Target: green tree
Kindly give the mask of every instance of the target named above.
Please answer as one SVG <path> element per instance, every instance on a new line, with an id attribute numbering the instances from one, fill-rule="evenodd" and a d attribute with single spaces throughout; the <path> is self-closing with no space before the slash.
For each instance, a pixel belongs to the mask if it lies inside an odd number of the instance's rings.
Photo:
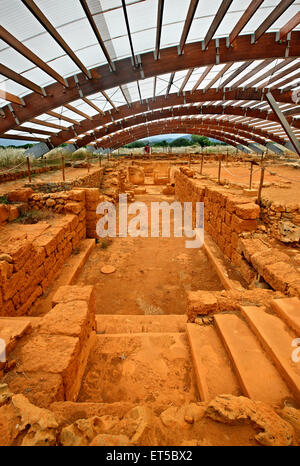
<path id="1" fill-rule="evenodd" d="M 194 146 L 195 144 L 199 145 L 203 147 L 212 145 L 212 144 L 209 138 L 205 136 L 193 135 L 191 136 L 191 140 Z"/>

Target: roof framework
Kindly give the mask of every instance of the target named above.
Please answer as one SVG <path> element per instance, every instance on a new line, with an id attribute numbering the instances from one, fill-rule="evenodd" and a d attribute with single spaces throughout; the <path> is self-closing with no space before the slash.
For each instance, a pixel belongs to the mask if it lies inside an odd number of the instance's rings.
<path id="1" fill-rule="evenodd" d="M 300 0 L 213 0 L 209 3 L 202 0 L 66 0 L 2 0 L 0 7 L 1 24 L 0 31 L 0 138 L 43 141 L 51 148 L 70 140 L 79 147 L 97 140 L 100 145 L 139 136 L 148 127 L 148 132 L 161 130 L 172 132 L 177 128 L 181 132 L 208 131 L 220 140 L 230 140 L 232 144 L 258 142 L 262 144 L 269 142 L 286 144 L 291 130 L 294 137 L 299 138 L 300 120 L 297 92 L 300 88 Z M 289 125 L 288 131 L 280 125 L 281 120 L 269 105 L 266 96 L 270 91 Z"/>

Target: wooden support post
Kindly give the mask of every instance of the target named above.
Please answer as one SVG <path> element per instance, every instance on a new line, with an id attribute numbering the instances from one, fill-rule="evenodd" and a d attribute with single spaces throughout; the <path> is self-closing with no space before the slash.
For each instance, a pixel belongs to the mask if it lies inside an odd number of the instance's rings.
<path id="1" fill-rule="evenodd" d="M 191 153 L 189 156 L 189 167 L 191 167 Z"/>
<path id="2" fill-rule="evenodd" d="M 201 176 L 203 172 L 204 158 L 204 154 L 202 150 L 201 163 L 200 172 Z"/>
<path id="3" fill-rule="evenodd" d="M 99 165 L 101 168 L 101 155 L 99 155 Z"/>
<path id="4" fill-rule="evenodd" d="M 62 157 L 62 176 L 64 182 L 65 180 L 65 160 L 63 155 Z"/>
<path id="5" fill-rule="evenodd" d="M 26 160 L 27 160 L 28 176 L 29 182 L 30 184 L 32 180 L 31 175 L 30 159 L 27 155 Z"/>
<path id="6" fill-rule="evenodd" d="M 261 196 L 262 190 L 264 179 L 265 167 L 262 166 L 261 169 L 261 175 L 259 188 L 258 193 L 257 204 L 260 205 L 261 201 Z"/>
<path id="7" fill-rule="evenodd" d="M 228 158 L 229 152 L 227 147 L 226 160 L 226 166 L 228 166 Z"/>
<path id="8" fill-rule="evenodd" d="M 221 180 L 221 173 L 222 159 L 220 155 L 219 160 L 218 175 L 218 184 L 220 184 Z"/>
<path id="9" fill-rule="evenodd" d="M 250 175 L 249 188 L 250 190 L 252 189 L 252 185 L 253 169 L 253 163 L 251 160 L 250 165 Z"/>

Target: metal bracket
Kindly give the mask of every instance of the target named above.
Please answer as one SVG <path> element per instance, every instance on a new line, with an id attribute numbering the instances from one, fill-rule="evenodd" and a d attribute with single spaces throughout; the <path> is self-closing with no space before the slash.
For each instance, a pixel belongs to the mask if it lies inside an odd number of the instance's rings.
<path id="1" fill-rule="evenodd" d="M 252 34 L 251 35 L 251 44 L 254 44 L 256 42 L 255 37 L 255 33 L 254 33 Z"/>
<path id="2" fill-rule="evenodd" d="M 8 107 L 11 113 L 12 114 L 15 121 L 17 125 L 20 125 L 20 122 L 16 116 L 12 106 L 11 104 L 8 104 Z"/>
<path id="3" fill-rule="evenodd" d="M 215 39 L 216 51 L 216 63 L 217 65 L 220 64 L 220 58 L 219 43 L 219 39 L 217 39 L 219 38 Z"/>
<path id="4" fill-rule="evenodd" d="M 79 83 L 77 75 L 75 75 L 74 78 L 75 84 L 76 82 L 76 87 L 77 87 L 80 98 L 83 98 L 84 96 L 82 91 L 79 85 Z"/>
<path id="5" fill-rule="evenodd" d="M 115 121 L 112 115 L 111 110 L 108 110 L 108 111 L 110 115 L 112 123 L 113 122 Z"/>

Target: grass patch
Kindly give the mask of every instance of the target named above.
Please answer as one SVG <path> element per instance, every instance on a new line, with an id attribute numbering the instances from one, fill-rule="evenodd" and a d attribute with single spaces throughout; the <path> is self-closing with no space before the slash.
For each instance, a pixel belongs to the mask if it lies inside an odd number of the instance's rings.
<path id="1" fill-rule="evenodd" d="M 2 195 L 4 196 L 0 196 L 0 204 L 9 204 L 8 197 L 7 195 Z"/>
<path id="2" fill-rule="evenodd" d="M 53 214 L 46 212 L 38 210 L 30 210 L 24 211 L 26 210 L 21 210 L 21 215 L 15 220 L 14 221 L 15 223 L 26 224 L 35 224 L 41 221 L 47 220 L 53 217 Z"/>

